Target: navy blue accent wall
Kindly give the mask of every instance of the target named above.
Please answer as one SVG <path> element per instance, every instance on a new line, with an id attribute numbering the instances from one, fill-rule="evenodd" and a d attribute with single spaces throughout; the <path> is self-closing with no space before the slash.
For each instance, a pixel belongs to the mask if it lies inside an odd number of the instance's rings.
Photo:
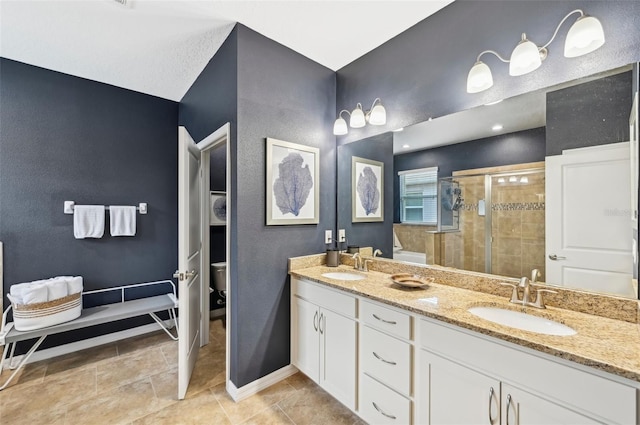
<path id="1" fill-rule="evenodd" d="M 170 279 L 177 264 L 177 125 L 178 103 L 96 82 L 0 58 L 0 238 L 4 243 L 4 295 L 12 284 L 60 275 L 80 275 L 84 277 L 85 291 L 134 283 Z M 136 205 L 141 202 L 148 202 L 149 214 L 137 216 L 137 232 L 135 237 L 110 237 L 108 226 L 102 239 L 75 240 L 73 234 L 73 216 L 63 214 L 64 200 L 72 200 L 79 204 L 115 204 Z M 127 327 L 136 322 L 119 323 L 49 339 L 44 343 L 50 346 Z"/>
<path id="2" fill-rule="evenodd" d="M 358 101 L 368 107 L 377 96 L 381 98 L 387 110 L 387 125 L 383 127 L 367 126 L 361 129 L 352 129 L 349 134 L 338 138 L 340 144 L 424 121 L 430 117 L 438 117 L 480 105 L 626 65 L 640 60 L 640 1 L 535 1 L 531 0 L 507 1 L 456 1 L 389 41 L 338 71 L 336 113 L 342 109 L 353 109 Z M 492 48 L 507 57 L 518 42 L 522 31 L 539 44 L 546 43 L 563 17 L 577 7 L 601 20 L 607 41 L 599 50 L 578 58 L 564 58 L 563 45 L 570 23 L 563 24 L 555 41 L 550 45 L 548 57 L 539 69 L 525 76 L 513 77 L 508 76 L 508 66 L 490 54 L 482 58 L 492 70 L 495 85 L 484 93 L 466 94 L 466 78 L 479 53 Z"/>
<path id="3" fill-rule="evenodd" d="M 337 201 L 338 205 L 337 216 L 337 229 L 345 229 L 348 245 L 369 246 L 379 249 L 383 252 L 383 257 L 392 258 L 393 242 L 393 236 L 391 231 L 393 220 L 394 176 L 393 163 L 393 133 L 389 132 L 379 135 L 370 137 L 360 141 L 343 145 L 338 147 L 338 172 Z M 384 221 L 367 223 L 352 223 L 352 156 L 384 162 Z"/>
<path id="4" fill-rule="evenodd" d="M 230 147 L 233 159 L 236 142 L 237 86 L 237 31 L 235 27 L 225 41 L 181 100 L 179 108 L 179 119 L 180 125 L 185 126 L 196 142 L 200 141 L 228 122 L 231 124 Z M 210 174 L 210 190 L 226 191 L 226 147 L 220 147 L 211 151 Z M 210 226 L 210 259 L 212 263 L 226 261 L 226 226 Z M 210 308 L 214 309 L 224 307 L 216 302 L 223 299 L 215 292 L 210 295 Z M 233 199 L 227 198 L 228 205 L 232 205 Z"/>
<path id="5" fill-rule="evenodd" d="M 238 25 L 238 119 L 237 158 L 232 178 L 238 186 L 234 194 L 238 203 L 234 211 L 237 225 L 236 242 L 238 250 L 232 252 L 234 277 L 231 283 L 232 298 L 231 351 L 231 379 L 238 388 L 290 363 L 290 287 L 287 272 L 287 259 L 291 257 L 322 252 L 324 248 L 324 229 L 335 229 L 336 147 L 332 127 L 335 116 L 335 73 L 330 70 L 242 25 Z M 266 172 L 266 137 L 320 148 L 319 225 L 266 226 L 265 210 Z"/>
<path id="6" fill-rule="evenodd" d="M 411 152 L 394 156 L 394 172 L 393 177 L 394 187 L 399 187 L 399 181 L 398 172 L 400 171 L 438 166 L 438 178 L 451 176 L 453 171 L 541 161 L 545 160 L 545 127 L 512 133 L 419 151 Z M 400 222 L 400 200 L 397 191 L 394 195 L 394 222 Z"/>
<path id="7" fill-rule="evenodd" d="M 632 71 L 622 73 L 547 93 L 546 110 L 546 138 L 547 142 L 546 155 L 562 155 L 562 150 L 627 141 L 629 140 L 629 115 L 632 102 Z"/>

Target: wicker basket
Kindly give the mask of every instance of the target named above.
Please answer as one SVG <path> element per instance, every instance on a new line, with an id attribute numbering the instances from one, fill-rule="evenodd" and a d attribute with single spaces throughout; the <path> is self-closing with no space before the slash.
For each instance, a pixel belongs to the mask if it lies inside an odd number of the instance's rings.
<path id="1" fill-rule="evenodd" d="M 82 309 L 82 292 L 77 293 L 51 301 L 41 303 L 27 304 L 28 305 L 12 303 L 14 326 L 17 331 L 27 331 L 55 325 L 75 319 L 81 315 Z"/>

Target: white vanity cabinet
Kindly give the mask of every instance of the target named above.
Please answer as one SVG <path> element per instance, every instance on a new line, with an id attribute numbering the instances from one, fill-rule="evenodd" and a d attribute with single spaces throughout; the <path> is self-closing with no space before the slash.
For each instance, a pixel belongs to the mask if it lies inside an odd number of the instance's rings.
<path id="1" fill-rule="evenodd" d="M 356 363 L 357 325 L 355 320 L 356 314 L 356 298 L 341 292 L 335 291 L 308 281 L 292 278 L 291 307 L 291 363 L 322 387 L 334 397 L 351 409 L 355 411 L 357 367 Z"/>
<path id="2" fill-rule="evenodd" d="M 417 423 L 426 424 L 496 424 L 510 425 L 583 424 L 601 423 L 612 424 L 636 424 L 637 393 L 635 388 L 573 366 L 521 350 L 500 342 L 495 342 L 486 337 L 423 318 L 419 323 L 420 347 L 417 382 L 420 386 L 416 400 L 418 406 Z"/>

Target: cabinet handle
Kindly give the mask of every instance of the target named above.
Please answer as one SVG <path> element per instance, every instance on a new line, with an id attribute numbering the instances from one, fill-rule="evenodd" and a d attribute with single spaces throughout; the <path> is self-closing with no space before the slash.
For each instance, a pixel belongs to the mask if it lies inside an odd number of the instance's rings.
<path id="1" fill-rule="evenodd" d="M 396 418 L 397 417 L 386 413 L 377 406 L 375 402 L 372 402 L 372 403 L 374 407 L 379 413 L 388 418 L 395 420 Z"/>
<path id="2" fill-rule="evenodd" d="M 318 331 L 317 318 L 318 320 L 318 311 L 316 311 L 314 317 L 313 322 L 315 331 Z"/>
<path id="3" fill-rule="evenodd" d="M 493 399 L 494 391 L 493 387 L 490 387 L 489 404 L 489 424 L 492 425 L 494 422 L 494 420 L 492 416 L 492 404 Z"/>
<path id="4" fill-rule="evenodd" d="M 385 363 L 392 365 L 396 365 L 398 363 L 391 361 L 389 361 L 385 359 L 380 356 L 375 352 L 372 352 L 375 357 L 379 360 Z"/>
<path id="5" fill-rule="evenodd" d="M 385 323 L 394 325 L 398 323 L 394 321 L 389 321 L 381 318 L 375 314 L 372 314 L 372 316 L 376 319 Z"/>
<path id="6" fill-rule="evenodd" d="M 512 398 L 510 394 L 508 395 L 507 396 L 506 416 L 506 425 L 509 425 L 509 413 L 512 400 Z"/>
<path id="7" fill-rule="evenodd" d="M 319 326 L 320 334 L 323 334 L 323 319 L 324 317 L 323 312 L 320 316 L 319 322 Z"/>

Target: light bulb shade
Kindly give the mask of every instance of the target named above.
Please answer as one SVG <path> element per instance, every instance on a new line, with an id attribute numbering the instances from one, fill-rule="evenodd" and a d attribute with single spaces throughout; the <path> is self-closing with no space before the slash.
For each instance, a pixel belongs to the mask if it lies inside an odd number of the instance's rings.
<path id="1" fill-rule="evenodd" d="M 526 39 L 526 37 L 523 33 L 523 40 L 516 46 L 511 55 L 509 67 L 509 74 L 512 76 L 519 76 L 531 72 L 541 66 L 541 59 L 538 47 L 532 42 Z"/>
<path id="2" fill-rule="evenodd" d="M 492 74 L 490 68 L 486 64 L 481 61 L 477 61 L 474 65 L 469 72 L 467 82 L 467 93 L 477 93 L 485 90 L 489 88 L 493 85 L 493 81 Z"/>
<path id="3" fill-rule="evenodd" d="M 577 57 L 591 52 L 597 49 L 603 45 L 605 41 L 604 33 L 601 23 L 597 18 L 590 16 L 581 16 L 570 28 L 566 38 L 564 52 L 564 57 Z"/>
<path id="4" fill-rule="evenodd" d="M 352 112 L 350 116 L 350 127 L 355 128 L 359 128 L 364 127 L 366 123 L 365 118 L 364 112 L 363 111 L 360 107 L 356 107 Z"/>
<path id="5" fill-rule="evenodd" d="M 338 117 L 334 123 L 333 132 L 334 135 L 344 135 L 348 133 L 347 123 L 346 122 L 343 118 L 339 117 Z"/>
<path id="6" fill-rule="evenodd" d="M 386 111 L 382 104 L 376 104 L 371 111 L 369 117 L 369 123 L 372 125 L 386 125 Z"/>

